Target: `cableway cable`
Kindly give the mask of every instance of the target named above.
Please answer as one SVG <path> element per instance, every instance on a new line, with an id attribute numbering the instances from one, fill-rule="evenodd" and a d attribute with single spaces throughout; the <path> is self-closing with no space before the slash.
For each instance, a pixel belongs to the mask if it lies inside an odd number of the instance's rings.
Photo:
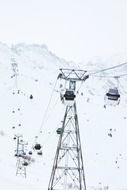
<path id="1" fill-rule="evenodd" d="M 125 74 L 117 75 L 112 76 L 114 75 L 111 76 L 103 75 L 95 75 L 92 77 L 103 78 L 120 78 L 126 76 L 127 76 L 127 73 L 123 73 Z"/>
<path id="2" fill-rule="evenodd" d="M 57 79 L 56 79 L 53 89 L 51 93 L 51 96 L 50 96 L 48 104 L 43 117 L 40 129 L 39 130 L 39 134 L 42 129 L 44 125 L 45 119 L 47 115 L 50 105 L 52 100 L 53 94 L 54 93 L 57 82 Z"/>
<path id="3" fill-rule="evenodd" d="M 98 73 L 105 72 L 106 71 L 115 69 L 121 67 L 125 65 L 127 65 L 127 62 L 117 65 L 107 68 L 93 72 L 94 73 L 89 73 L 89 76 L 94 75 Z"/>

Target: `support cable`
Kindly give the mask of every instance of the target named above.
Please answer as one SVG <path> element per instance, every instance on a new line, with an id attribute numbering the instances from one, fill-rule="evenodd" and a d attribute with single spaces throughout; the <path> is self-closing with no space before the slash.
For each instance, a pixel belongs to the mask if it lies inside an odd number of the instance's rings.
<path id="1" fill-rule="evenodd" d="M 94 75 L 98 73 L 100 73 L 106 71 L 115 69 L 121 67 L 125 65 L 127 65 L 127 62 L 124 63 L 110 67 L 100 70 L 96 71 L 92 73 L 89 73 L 89 76 Z"/>
<path id="2" fill-rule="evenodd" d="M 110 76 L 102 75 L 98 76 L 100 75 L 95 75 L 92 77 L 103 78 L 119 78 L 127 76 L 127 73 L 123 73 L 125 74 L 117 75 L 112 76 L 114 75 Z"/>
<path id="3" fill-rule="evenodd" d="M 39 132 L 38 132 L 39 134 L 42 129 L 44 125 L 46 116 L 47 116 L 48 111 L 52 100 L 53 94 L 54 93 L 57 82 L 57 79 L 56 79 L 53 89 L 51 93 L 51 96 L 50 96 L 48 104 L 46 109 L 42 120 L 41 127 L 39 128 Z"/>

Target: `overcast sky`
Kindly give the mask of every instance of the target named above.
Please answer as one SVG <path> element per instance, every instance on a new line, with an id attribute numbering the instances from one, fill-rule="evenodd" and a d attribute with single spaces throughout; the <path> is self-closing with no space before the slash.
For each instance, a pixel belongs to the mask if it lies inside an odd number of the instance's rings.
<path id="1" fill-rule="evenodd" d="M 89 58 L 96 56 L 102 56 L 113 55 L 117 53 L 122 52 L 127 50 L 127 0 L 0 0 L 0 41 L 4 42 L 8 44 L 21 43 L 19 42 L 46 44 L 50 50 L 54 52 L 57 56 L 62 57 L 68 60 L 73 60 L 77 62 L 83 61 Z"/>

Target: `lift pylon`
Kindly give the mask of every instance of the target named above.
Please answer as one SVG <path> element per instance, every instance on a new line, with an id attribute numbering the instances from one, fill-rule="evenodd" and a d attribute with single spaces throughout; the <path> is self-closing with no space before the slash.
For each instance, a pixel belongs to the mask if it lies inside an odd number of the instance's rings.
<path id="1" fill-rule="evenodd" d="M 62 127 L 58 134 L 60 135 L 58 143 L 55 157 L 53 166 L 49 183 L 48 190 L 66 190 L 70 189 L 77 190 L 86 190 L 85 174 L 84 172 L 83 159 L 81 145 L 79 129 L 78 116 L 77 114 L 76 103 L 74 99 L 74 103 L 66 106 L 66 109 L 63 122 Z M 88 78 L 88 74 L 87 76 L 85 75 L 86 71 L 84 71 L 78 70 L 78 72 L 74 70 L 66 70 L 61 69 L 61 73 L 59 74 L 59 78 L 63 79 L 68 80 L 70 85 L 74 80 L 73 84 L 77 85 L 76 84 L 76 81 L 84 81 Z M 72 86 L 72 84 L 68 89 L 71 90 Z M 73 89 L 75 90 L 76 85 L 75 87 Z"/>
<path id="2" fill-rule="evenodd" d="M 24 160 L 24 158 L 22 157 L 18 157 L 17 160 L 17 166 L 16 175 L 18 175 L 22 176 L 26 178 L 26 167 L 24 163 L 25 163 Z"/>
<path id="3" fill-rule="evenodd" d="M 13 56 L 11 59 L 12 64 L 11 62 L 13 74 L 12 79 L 14 76 L 14 86 L 17 90 L 18 88 L 18 64 L 17 64 L 15 59 Z"/>
<path id="4" fill-rule="evenodd" d="M 16 167 L 17 165 L 16 174 L 17 175 L 21 175 L 26 178 L 26 167 L 28 164 L 28 163 L 25 157 L 25 146 L 28 144 L 21 139 L 22 137 L 22 135 L 18 134 L 19 135 L 15 135 L 14 139 L 17 140 L 17 146 L 15 152 L 16 152 L 15 156 L 17 157 Z"/>

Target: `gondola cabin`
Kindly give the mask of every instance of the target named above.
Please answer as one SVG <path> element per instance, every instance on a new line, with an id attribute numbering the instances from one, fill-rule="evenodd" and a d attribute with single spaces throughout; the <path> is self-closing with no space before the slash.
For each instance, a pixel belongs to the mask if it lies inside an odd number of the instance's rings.
<path id="1" fill-rule="evenodd" d="M 74 102 L 74 100 L 76 96 L 77 95 L 75 95 L 73 90 L 66 90 L 64 95 L 63 96 L 63 101 L 65 104 L 66 105 L 72 106 Z"/>
<path id="2" fill-rule="evenodd" d="M 74 91 L 70 90 L 66 90 L 65 95 L 64 93 L 64 97 L 66 101 L 70 100 L 73 101 L 75 97 Z"/>
<path id="3" fill-rule="evenodd" d="M 41 149 L 41 145 L 39 144 L 35 144 L 34 149 L 36 150 L 40 150 Z"/>
<path id="4" fill-rule="evenodd" d="M 28 166 L 30 164 L 26 161 L 25 161 L 21 164 L 24 166 Z"/>
<path id="5" fill-rule="evenodd" d="M 43 155 L 42 151 L 38 151 L 37 154 L 41 156 Z"/>
<path id="6" fill-rule="evenodd" d="M 62 134 L 63 130 L 62 128 L 59 128 L 56 130 L 57 134 Z"/>
<path id="7" fill-rule="evenodd" d="M 32 151 L 29 151 L 28 154 L 31 155 L 32 155 Z"/>
<path id="8" fill-rule="evenodd" d="M 114 105 L 115 105 L 119 104 L 120 100 L 120 96 L 119 92 L 117 88 L 110 88 L 108 92 L 107 91 L 106 96 L 107 104 Z"/>
<path id="9" fill-rule="evenodd" d="M 106 95 L 110 101 L 111 100 L 117 101 L 120 97 L 120 95 L 117 88 L 113 88 L 115 89 L 109 89 L 108 93 L 106 93 Z"/>

